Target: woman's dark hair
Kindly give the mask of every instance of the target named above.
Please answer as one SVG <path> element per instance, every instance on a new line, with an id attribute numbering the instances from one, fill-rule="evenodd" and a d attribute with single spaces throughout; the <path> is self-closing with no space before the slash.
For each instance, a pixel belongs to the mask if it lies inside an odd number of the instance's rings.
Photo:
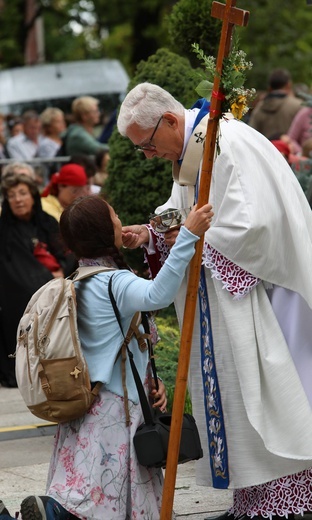
<path id="1" fill-rule="evenodd" d="M 100 196 L 93 195 L 78 198 L 62 212 L 60 220 L 60 231 L 63 239 L 67 247 L 74 253 L 77 258 L 98 258 L 108 256 L 112 257 L 119 268 L 128 268 L 123 259 L 122 255 L 116 247 L 115 242 L 114 228 L 110 212 L 110 208 L 106 201 Z"/>

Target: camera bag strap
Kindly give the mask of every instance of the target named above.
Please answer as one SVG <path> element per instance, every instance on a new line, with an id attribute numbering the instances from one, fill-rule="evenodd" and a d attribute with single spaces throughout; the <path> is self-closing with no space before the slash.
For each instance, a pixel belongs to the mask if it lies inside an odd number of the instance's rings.
<path id="1" fill-rule="evenodd" d="M 121 322 L 119 310 L 116 303 L 112 290 L 112 276 L 109 281 L 108 289 L 110 298 L 115 314 L 118 323 L 122 333 L 124 340 L 122 347 L 124 353 L 128 353 L 131 368 L 138 393 L 145 423 L 150 425 L 154 424 L 152 412 L 140 377 L 135 364 L 132 353 L 128 346 L 130 339 L 124 334 Z M 142 322 L 145 332 L 146 339 L 148 344 L 150 360 L 156 389 L 158 390 L 158 380 L 152 344 L 150 340 L 148 320 L 146 315 L 142 312 Z M 131 329 L 131 324 L 129 330 Z"/>

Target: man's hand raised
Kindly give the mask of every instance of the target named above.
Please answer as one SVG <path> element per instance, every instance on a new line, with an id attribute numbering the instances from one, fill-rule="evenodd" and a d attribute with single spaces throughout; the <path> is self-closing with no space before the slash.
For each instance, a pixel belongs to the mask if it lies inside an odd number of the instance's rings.
<path id="1" fill-rule="evenodd" d="M 129 226 L 124 226 L 122 229 L 122 233 L 123 247 L 131 249 L 137 248 L 144 244 L 148 244 L 149 240 L 149 231 L 145 225 L 133 225 Z"/>

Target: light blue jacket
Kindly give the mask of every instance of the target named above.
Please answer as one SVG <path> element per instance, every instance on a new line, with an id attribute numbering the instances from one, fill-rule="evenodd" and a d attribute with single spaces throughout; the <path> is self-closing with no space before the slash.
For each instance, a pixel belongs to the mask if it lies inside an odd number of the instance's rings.
<path id="1" fill-rule="evenodd" d="M 120 356 L 116 360 L 123 338 L 110 301 L 108 291 L 108 281 L 113 276 L 112 290 L 120 313 L 124 334 L 128 331 L 133 316 L 138 310 L 145 311 L 153 311 L 166 307 L 172 303 L 183 279 L 187 267 L 194 253 L 198 237 L 182 226 L 176 241 L 164 265 L 154 280 L 147 280 L 139 277 L 127 270 L 120 270 L 103 272 L 75 283 L 77 300 L 79 336 L 89 369 L 91 381 L 102 381 L 108 389 L 118 395 L 123 396 L 120 361 Z M 144 382 L 148 360 L 148 355 L 147 351 L 143 353 L 139 350 L 136 339 L 132 339 L 129 346 L 134 355 L 134 359 L 142 381 Z M 126 371 L 126 381 L 129 399 L 137 403 L 138 397 L 130 365 L 127 358 Z"/>

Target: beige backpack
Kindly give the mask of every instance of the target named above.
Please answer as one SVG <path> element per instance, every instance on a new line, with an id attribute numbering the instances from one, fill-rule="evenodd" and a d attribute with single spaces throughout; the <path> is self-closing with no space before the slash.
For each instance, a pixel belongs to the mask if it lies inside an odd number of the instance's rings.
<path id="1" fill-rule="evenodd" d="M 88 369 L 82 350 L 78 334 L 76 300 L 74 282 L 93 275 L 100 272 L 112 270 L 106 267 L 80 267 L 71 279 L 55 278 L 44 285 L 32 296 L 19 323 L 17 334 L 16 363 L 16 376 L 19 389 L 29 410 L 39 418 L 54 422 L 64 422 L 73 420 L 83 416 L 91 406 L 103 383 L 98 382 L 92 390 L 91 386 Z"/>

